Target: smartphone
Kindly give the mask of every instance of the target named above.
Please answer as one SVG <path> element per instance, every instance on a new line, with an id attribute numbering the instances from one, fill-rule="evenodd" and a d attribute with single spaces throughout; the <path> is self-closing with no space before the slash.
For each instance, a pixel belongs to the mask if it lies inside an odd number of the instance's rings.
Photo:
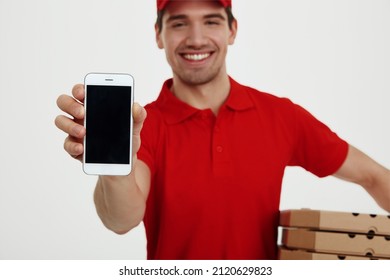
<path id="1" fill-rule="evenodd" d="M 127 175 L 131 172 L 132 166 L 132 131 L 133 127 L 132 108 L 134 97 L 134 80 L 132 76 L 127 74 L 90 73 L 85 76 L 84 84 L 85 86 L 85 98 L 84 102 L 85 110 L 85 116 L 84 123 L 86 130 L 84 141 L 83 170 L 86 174 L 93 175 L 109 175 L 122 176 Z"/>

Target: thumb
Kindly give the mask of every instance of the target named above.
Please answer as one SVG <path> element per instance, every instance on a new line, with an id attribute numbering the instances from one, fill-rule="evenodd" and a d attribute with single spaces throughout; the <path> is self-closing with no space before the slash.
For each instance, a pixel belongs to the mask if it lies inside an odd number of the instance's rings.
<path id="1" fill-rule="evenodd" d="M 146 110 L 139 104 L 138 103 L 134 103 L 133 106 L 133 120 L 134 124 L 133 129 L 133 134 L 136 135 L 140 133 L 143 123 L 146 118 L 147 114 Z"/>

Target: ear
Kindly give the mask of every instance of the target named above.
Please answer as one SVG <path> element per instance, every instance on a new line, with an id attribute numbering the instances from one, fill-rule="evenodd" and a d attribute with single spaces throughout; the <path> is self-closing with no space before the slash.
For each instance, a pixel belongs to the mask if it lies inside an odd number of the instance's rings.
<path id="1" fill-rule="evenodd" d="M 228 41 L 229 45 L 233 45 L 237 34 L 238 24 L 237 20 L 235 19 L 234 19 L 231 26 L 230 30 L 230 34 L 229 39 Z"/>
<path id="2" fill-rule="evenodd" d="M 164 47 L 161 37 L 161 33 L 159 28 L 157 24 L 155 24 L 155 30 L 156 42 L 159 49 L 163 49 Z"/>

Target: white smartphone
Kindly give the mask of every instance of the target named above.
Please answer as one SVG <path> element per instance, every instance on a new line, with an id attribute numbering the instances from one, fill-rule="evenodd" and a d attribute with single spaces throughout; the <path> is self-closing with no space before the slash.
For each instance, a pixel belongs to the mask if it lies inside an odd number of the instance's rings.
<path id="1" fill-rule="evenodd" d="M 84 141 L 83 169 L 86 174 L 93 175 L 109 175 L 122 176 L 127 175 L 131 172 L 132 166 L 132 133 L 133 127 L 132 108 L 134 97 L 134 80 L 132 76 L 127 74 L 90 73 L 85 76 L 84 84 L 85 86 L 85 116 L 84 123 L 86 130 L 86 134 Z"/>

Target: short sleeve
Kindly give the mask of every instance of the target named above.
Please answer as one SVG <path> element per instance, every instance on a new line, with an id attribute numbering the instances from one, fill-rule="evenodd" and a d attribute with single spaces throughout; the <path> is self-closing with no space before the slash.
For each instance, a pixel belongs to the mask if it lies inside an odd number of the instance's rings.
<path id="1" fill-rule="evenodd" d="M 294 110 L 295 132 L 296 142 L 289 165 L 294 166 L 300 166 L 319 177 L 323 177 L 334 174 L 341 166 L 345 160 L 348 152 L 348 143 L 342 139 L 328 127 L 317 119 L 307 111 L 301 107 L 294 104 L 295 108 Z"/>

